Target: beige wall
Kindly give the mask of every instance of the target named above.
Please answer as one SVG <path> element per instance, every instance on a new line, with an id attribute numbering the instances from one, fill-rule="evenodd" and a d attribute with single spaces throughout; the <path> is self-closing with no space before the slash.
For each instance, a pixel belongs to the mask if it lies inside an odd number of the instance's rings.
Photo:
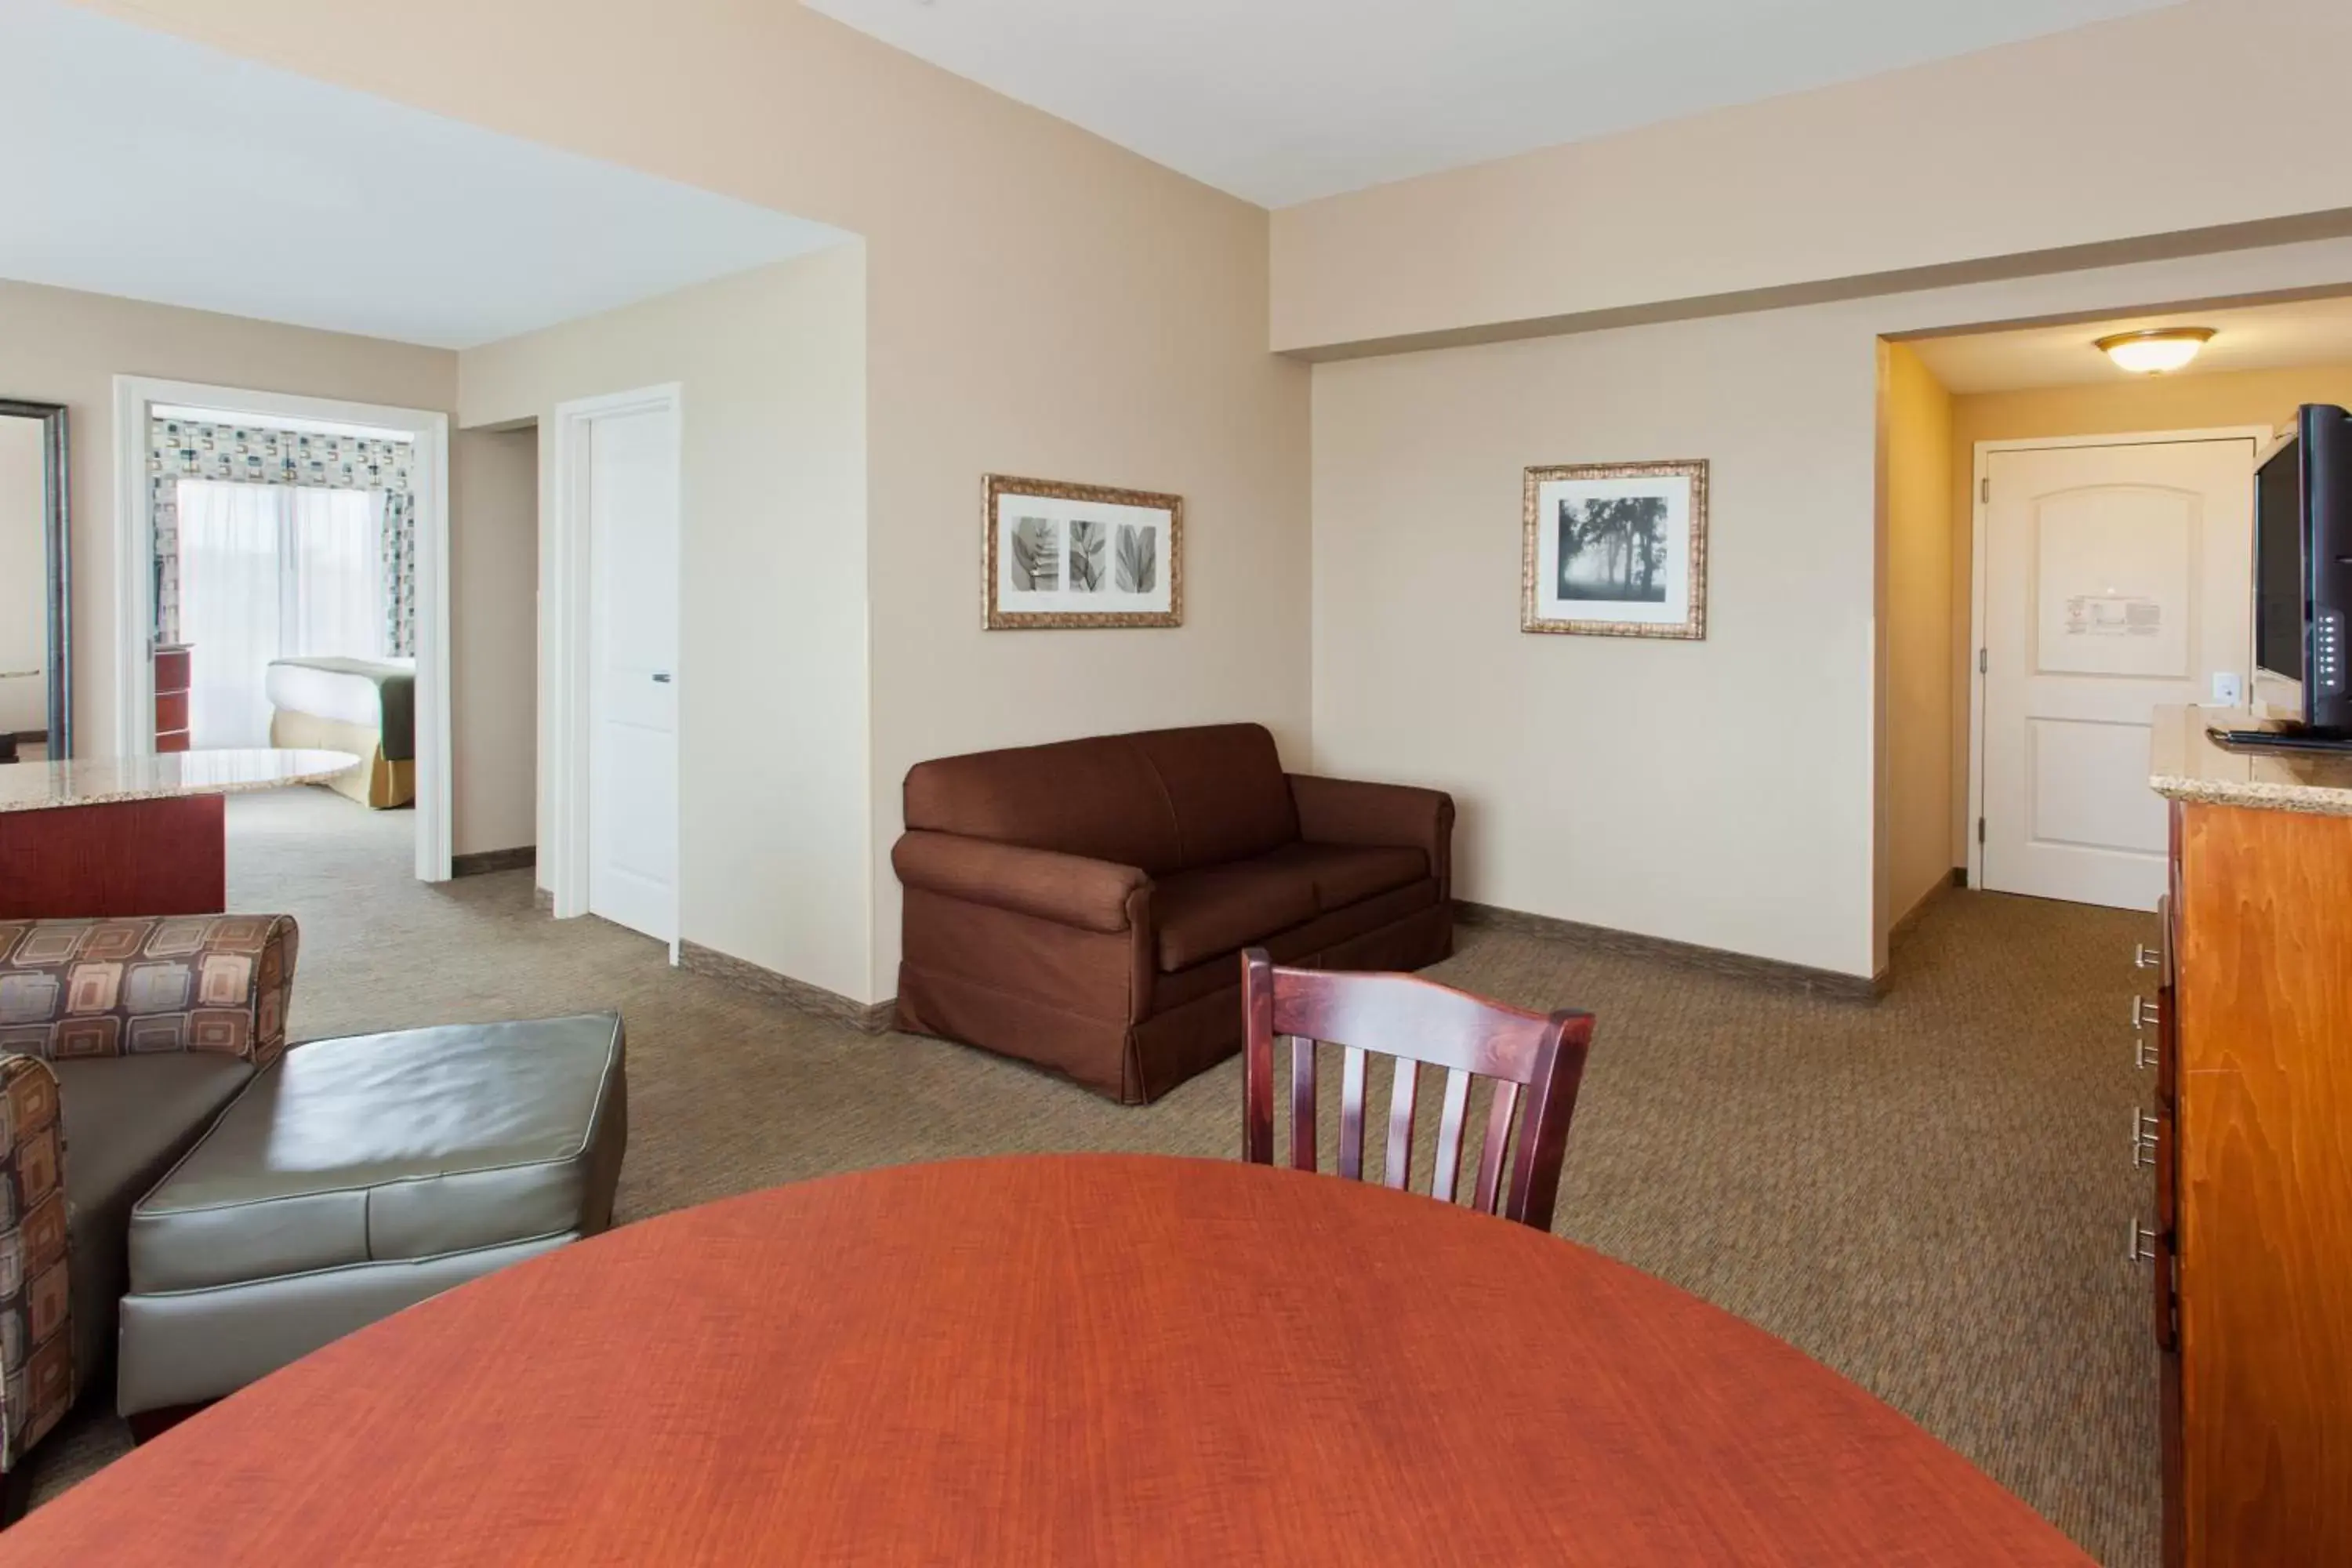
<path id="1" fill-rule="evenodd" d="M 457 430 L 451 436 L 449 566 L 452 656 L 453 849 L 460 855 L 535 845 L 538 500 L 537 434 L 525 430 Z"/>
<path id="2" fill-rule="evenodd" d="M 383 0 L 325 7 L 301 0 L 107 0 L 100 8 L 314 76 L 829 223 L 866 239 L 869 554 L 874 596 L 868 872 L 874 893 L 866 974 L 834 989 L 877 998 L 895 988 L 898 893 L 886 858 L 899 824 L 899 779 L 914 760 L 961 749 L 1210 718 L 1266 720 L 1297 756 L 1308 725 L 1307 370 L 1268 355 L 1267 215 L 1044 115 L 915 60 L 793 5 L 688 0 L 659 6 L 509 0 L 488 25 L 472 0 Z M 1188 626 L 1173 632 L 982 634 L 978 608 L 980 476 L 990 470 L 1176 491 L 1187 497 Z M 762 875 L 789 882 L 799 867 L 748 861 Z"/>
<path id="3" fill-rule="evenodd" d="M 1955 606 L 1952 535 L 1953 399 L 1913 350 L 1900 343 L 1887 347 L 1883 384 L 1885 434 L 1881 463 L 1885 523 L 1879 549 L 1885 581 L 1883 649 L 1883 885 L 1877 910 L 1880 940 L 1914 907 L 1949 879 L 1953 738 L 1951 663 Z"/>
<path id="4" fill-rule="evenodd" d="M 682 397 L 681 630 L 679 655 L 680 905 L 683 938 L 848 995 L 862 993 L 868 980 L 868 671 L 864 254 L 855 243 L 462 354 L 460 421 L 467 424 L 538 421 L 542 518 L 552 521 L 554 407 L 565 401 L 677 382 Z"/>
<path id="5" fill-rule="evenodd" d="M 1871 970 L 1872 463 L 1875 359 L 1870 336 L 1800 311 L 1316 366 L 1315 374 L 1315 759 L 1320 772 L 1439 784 L 1457 795 L 1456 887 L 1473 900 L 1849 973 Z M 1707 639 L 1695 643 L 1522 634 L 1518 622 L 1522 468 L 1536 464 L 1704 457 L 1711 462 Z"/>
<path id="6" fill-rule="evenodd" d="M 1308 369 L 1266 354 L 1264 215 L 1249 211 L 1203 235 L 1132 193 L 1098 193 L 1129 225 L 1112 241 L 1092 236 L 1071 255 L 998 260 L 943 272 L 929 255 L 873 247 L 872 430 L 873 870 L 876 897 L 872 997 L 896 993 L 900 890 L 887 855 L 900 828 L 904 773 L 920 759 L 992 747 L 1193 722 L 1253 720 L 1268 724 L 1288 757 L 1305 755 L 1309 724 Z M 1185 625 L 1170 630 L 982 631 L 980 476 L 990 471 L 1179 493 L 1184 497 Z"/>
<path id="7" fill-rule="evenodd" d="M 0 385 L 8 396 L 67 404 L 69 411 L 75 700 L 78 752 L 93 756 L 111 754 L 115 744 L 118 633 L 115 608 L 113 377 L 126 374 L 431 410 L 455 407 L 457 356 L 446 352 L 16 282 L 0 281 Z"/>
<path id="8" fill-rule="evenodd" d="M 44 424 L 37 419 L 0 416 L 0 735 L 46 729 L 47 644 Z M 40 671 L 39 675 L 16 675 L 22 671 Z"/>
<path id="9" fill-rule="evenodd" d="M 1968 863 L 1968 771 L 1971 756 L 1969 702 L 1975 446 L 1987 441 L 2281 425 L 2305 402 L 2352 405 L 2352 364 L 2300 368 L 2106 380 L 2082 385 L 1954 396 L 1951 403 L 1953 462 L 1948 496 L 1956 610 L 1947 666 L 1951 688 L 1952 764 L 1950 851 L 1955 867 Z"/>
<path id="10" fill-rule="evenodd" d="M 1926 633 L 1937 626 L 1933 517 L 1895 537 L 1895 515 L 1933 514 L 1936 483 L 1880 472 L 1879 339 L 1974 323 L 2112 312 L 2136 303 L 2352 283 L 2352 243 L 2333 241 L 1522 342 L 1322 363 L 1314 367 L 1314 752 L 1320 770 L 1442 784 L 1459 796 L 1461 889 L 1468 899 L 1862 975 L 1877 972 L 1901 888 L 1932 881 L 1933 730 L 1950 721 Z M 1687 645 L 1522 635 L 1517 628 L 1521 469 L 1531 464 L 1688 457 L 1713 462 L 1708 639 Z M 1879 616 L 1881 483 L 1889 518 L 1885 617 Z M 1926 626 L 1895 626 L 1897 608 L 1916 602 Z M 1916 444 L 1933 457 L 1932 419 Z"/>
<path id="11" fill-rule="evenodd" d="M 1864 973 L 1874 968 L 1881 836 L 1875 360 L 1879 335 L 2352 281 L 2352 247 L 2319 242 L 1316 370 L 1310 575 L 1307 372 L 1264 353 L 1656 304 L 2352 206 L 2352 165 L 2278 153 L 2342 130 L 2336 73 L 2352 20 L 2325 0 L 2200 0 L 2127 22 L 1714 116 L 1267 216 L 792 6 L 695 0 L 658 8 L 512 0 L 489 27 L 461 0 L 318 6 L 299 0 L 102 0 L 104 8 L 320 77 L 835 224 L 866 238 L 867 559 L 873 607 L 864 878 L 873 898 L 863 986 L 799 973 L 865 997 L 891 988 L 898 908 L 887 861 L 906 764 L 947 751 L 1197 718 L 1259 717 L 1325 766 L 1454 782 L 1464 794 L 1468 895 Z M 1518 468 L 1578 457 L 1688 456 L 1717 461 L 1714 640 L 1688 648 L 1519 637 L 1515 617 Z M 1188 496 L 1188 626 L 1173 633 L 982 634 L 977 627 L 977 480 L 990 469 L 1172 489 Z M 1999 200 L 1963 199 L 1915 175 L 1958 146 L 2003 174 Z M 2198 114 L 2147 83 L 2197 83 Z M 2305 27 L 2283 51 L 2277 17 Z"/>
<path id="12" fill-rule="evenodd" d="M 2352 55 L 2352 10 L 2336 0 L 2191 0 L 2170 8 L 1871 79 L 1290 207 L 1274 216 L 1272 343 L 1287 351 L 1643 306 L 2352 208 L 2352 162 L 2335 153 L 2347 136 L 2342 63 Z M 1954 183 L 1918 177 L 1921 169 L 1964 167 L 1979 176 Z"/>

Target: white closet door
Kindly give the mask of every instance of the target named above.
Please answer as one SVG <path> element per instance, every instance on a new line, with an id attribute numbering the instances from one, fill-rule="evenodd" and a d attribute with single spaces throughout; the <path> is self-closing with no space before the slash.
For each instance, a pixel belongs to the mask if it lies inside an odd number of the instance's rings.
<path id="1" fill-rule="evenodd" d="M 678 422 L 674 410 L 660 410 L 596 417 L 589 429 L 589 494 L 592 594 L 591 647 L 590 912 L 667 942 L 677 936 L 678 786 L 677 762 L 679 524 Z"/>

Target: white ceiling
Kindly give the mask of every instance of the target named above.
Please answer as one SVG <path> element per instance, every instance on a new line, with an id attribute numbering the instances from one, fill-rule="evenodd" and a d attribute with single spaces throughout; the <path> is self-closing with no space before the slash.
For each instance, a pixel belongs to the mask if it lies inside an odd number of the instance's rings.
<path id="1" fill-rule="evenodd" d="M 1272 207 L 1845 80 L 2166 5 L 2176 0 L 803 0 L 814 10 L 1230 193 Z"/>
<path id="2" fill-rule="evenodd" d="M 2114 365 L 2093 346 L 2099 338 L 2125 331 L 2168 326 L 2201 326 L 2214 329 L 2217 334 L 2181 376 L 2326 364 L 2352 364 L 2352 297 L 2336 297 L 2221 309 L 2189 309 L 2060 326 L 2047 326 L 1922 340 L 1911 344 L 1938 380 L 1955 395 L 2125 381 L 2134 377 Z"/>
<path id="3" fill-rule="evenodd" d="M 52 0 L 0 1 L 0 277 L 448 348 L 468 347 L 816 249 L 845 237 L 822 225 L 513 139 L 241 60 Z"/>

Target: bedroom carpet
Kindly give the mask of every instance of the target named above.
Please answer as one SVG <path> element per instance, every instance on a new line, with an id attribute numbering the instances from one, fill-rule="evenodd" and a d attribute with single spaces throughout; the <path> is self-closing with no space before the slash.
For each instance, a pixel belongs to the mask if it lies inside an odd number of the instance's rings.
<path id="1" fill-rule="evenodd" d="M 1582 1005 L 1600 1020 L 1559 1202 L 1560 1232 L 1685 1287 L 1764 1327 L 1871 1389 L 1972 1459 L 2108 1564 L 2137 1568 L 2157 1562 L 2156 1360 L 2147 1328 L 2147 1275 L 2123 1259 L 2125 1226 L 2148 1196 L 2126 1152 L 2126 1114 L 2146 1094 L 2123 1024 L 2144 917 L 1994 895 L 1958 892 L 1937 900 L 1896 953 L 1893 992 L 1875 1005 L 1818 999 L 1690 969 L 1493 931 L 1469 931 L 1438 978 L 1528 1006 Z M 863 1036 L 667 966 L 657 944 L 593 920 L 557 923 L 533 911 L 530 872 L 496 873 L 430 889 L 408 878 L 409 813 L 367 813 L 320 789 L 229 800 L 231 907 L 294 912 L 303 925 L 294 1037 L 619 1006 L 629 1025 L 632 1128 L 618 1209 L 624 1221 L 740 1191 L 846 1169 L 953 1155 L 1067 1149 L 1159 1151 L 1229 1157 L 1238 1143 L 1239 1063 L 1208 1073 L 1150 1109 L 1120 1108 L 1017 1065 L 921 1037 Z M 103 1389 L 31 1457 L 36 1500 L 53 1495 L 126 1449 Z"/>

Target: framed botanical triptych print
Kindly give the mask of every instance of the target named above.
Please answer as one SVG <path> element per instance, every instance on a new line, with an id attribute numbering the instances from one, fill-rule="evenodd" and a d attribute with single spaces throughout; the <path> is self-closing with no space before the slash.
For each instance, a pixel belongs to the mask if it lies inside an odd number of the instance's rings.
<path id="1" fill-rule="evenodd" d="M 1182 621 L 1182 497 L 990 474 L 984 479 L 984 626 L 990 630 L 1178 626 Z"/>

